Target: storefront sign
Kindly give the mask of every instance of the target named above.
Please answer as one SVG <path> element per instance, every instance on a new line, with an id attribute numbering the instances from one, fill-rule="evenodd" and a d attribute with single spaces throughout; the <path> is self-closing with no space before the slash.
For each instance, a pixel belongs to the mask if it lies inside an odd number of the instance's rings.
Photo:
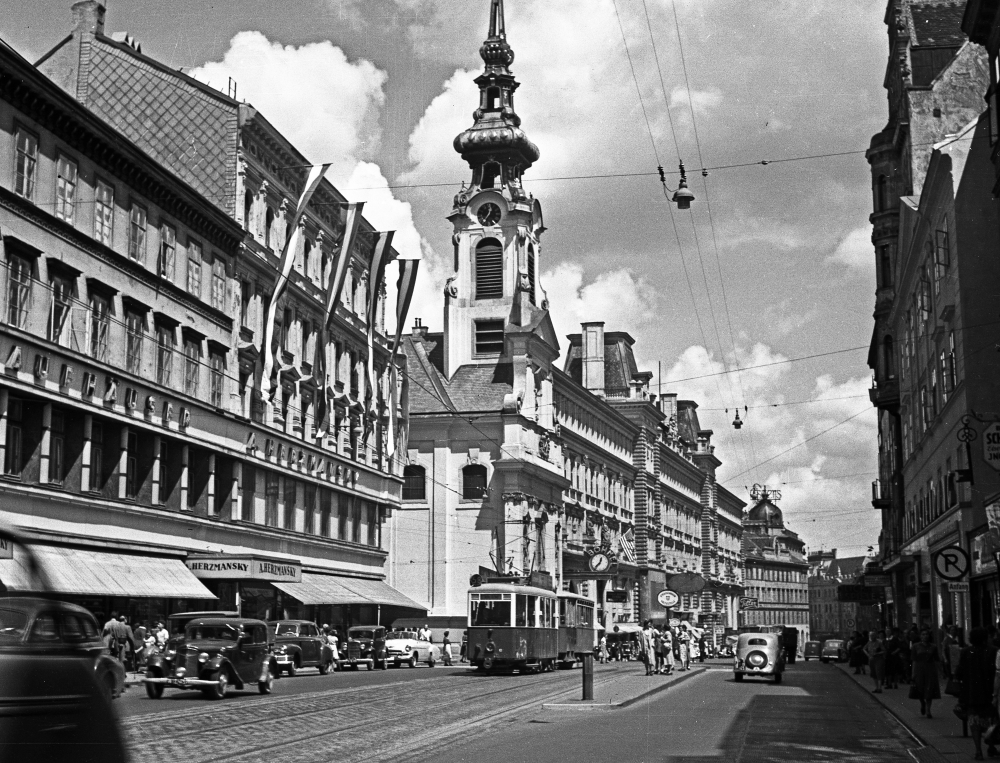
<path id="1" fill-rule="evenodd" d="M 948 585 L 948 591 L 951 593 L 968 593 L 970 589 L 970 584 L 967 582 L 949 582 Z"/>
<path id="2" fill-rule="evenodd" d="M 7 537 L 0 537 L 0 559 L 13 559 L 13 540 Z"/>
<path id="3" fill-rule="evenodd" d="M 628 591 L 624 590 L 608 590 L 606 593 L 606 601 L 609 603 L 626 603 L 628 600 Z"/>
<path id="4" fill-rule="evenodd" d="M 1000 551 L 1000 545 L 997 540 L 997 533 L 989 530 L 984 530 L 972 538 L 971 544 L 972 556 L 972 575 L 976 576 L 988 573 L 995 573 L 997 570 L 995 554 Z"/>
<path id="5" fill-rule="evenodd" d="M 885 574 L 864 574 L 864 585 L 870 587 L 887 587 L 891 585 L 890 576 Z"/>
<path id="6" fill-rule="evenodd" d="M 754 597 L 740 597 L 739 604 L 740 609 L 748 610 L 749 609 L 759 609 L 760 607 L 758 598 Z"/>
<path id="7" fill-rule="evenodd" d="M 999 472 L 1000 470 L 1000 423 L 992 423 L 984 430 L 983 445 L 983 455 L 985 462 Z"/>
<path id="8" fill-rule="evenodd" d="M 669 590 L 663 590 L 657 595 L 657 600 L 660 605 L 666 608 L 673 608 L 679 603 L 680 599 L 679 595 L 673 591 Z"/>
<path id="9" fill-rule="evenodd" d="M 301 563 L 295 561 L 269 560 L 252 557 L 232 557 L 197 557 L 186 559 L 186 565 L 198 579 L 256 580 L 287 582 L 301 582 Z"/>

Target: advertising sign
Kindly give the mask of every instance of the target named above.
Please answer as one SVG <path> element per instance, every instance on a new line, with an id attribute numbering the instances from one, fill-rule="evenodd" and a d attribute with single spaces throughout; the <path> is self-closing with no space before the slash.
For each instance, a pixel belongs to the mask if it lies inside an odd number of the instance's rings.
<path id="1" fill-rule="evenodd" d="M 995 553 L 1000 551 L 1000 544 L 997 539 L 998 533 L 991 530 L 984 530 L 972 538 L 970 545 L 972 553 L 972 575 L 976 576 L 997 571 Z"/>
<path id="2" fill-rule="evenodd" d="M 886 587 L 891 585 L 890 575 L 885 574 L 864 574 L 864 585 L 870 587 Z"/>
<path id="3" fill-rule="evenodd" d="M 759 609 L 759 599 L 755 597 L 740 597 L 739 604 L 740 609 Z"/>
<path id="4" fill-rule="evenodd" d="M 628 590 L 608 590 L 606 593 L 606 601 L 610 603 L 626 603 L 628 600 Z"/>
<path id="5" fill-rule="evenodd" d="M 301 582 L 301 563 L 293 561 L 269 560 L 246 556 L 231 556 L 233 557 L 187 558 L 186 565 L 198 579 L 259 580 L 287 582 Z"/>
<path id="6" fill-rule="evenodd" d="M 673 591 L 669 590 L 663 590 L 658 594 L 657 599 L 658 603 L 662 606 L 669 609 L 674 607 L 679 603 L 680 599 L 679 595 Z"/>
<path id="7" fill-rule="evenodd" d="M 947 586 L 949 593 L 967 593 L 970 589 L 970 584 L 967 582 L 949 582 Z"/>
<path id="8" fill-rule="evenodd" d="M 983 445 L 983 457 L 987 464 L 996 470 L 1000 472 L 1000 423 L 992 423 L 984 430 Z"/>

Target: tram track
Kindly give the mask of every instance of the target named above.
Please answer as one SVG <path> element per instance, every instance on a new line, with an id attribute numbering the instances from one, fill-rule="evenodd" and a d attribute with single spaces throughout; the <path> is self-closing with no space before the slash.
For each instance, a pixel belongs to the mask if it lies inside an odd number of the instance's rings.
<path id="1" fill-rule="evenodd" d="M 167 754 L 194 763 L 208 763 L 267 760 L 277 763 L 285 758 L 299 761 L 307 754 L 311 759 L 324 760 L 331 747 L 337 748 L 337 761 L 371 760 L 374 748 L 383 759 L 390 748 L 435 743 L 486 717 L 495 722 L 522 709 L 574 691 L 573 680 L 559 680 L 557 684 L 520 682 L 483 692 L 481 686 L 449 698 L 435 697 L 436 690 L 452 685 L 448 677 L 415 683 L 411 681 L 339 690 L 329 690 L 223 707 L 213 704 L 203 709 L 151 714 L 128 720 L 123 725 L 135 758 Z M 429 723 L 452 715 L 463 716 L 454 723 Z M 212 724 L 197 723 L 206 718 L 206 711 L 211 711 Z M 351 744 L 343 745 L 340 740 L 351 734 Z M 483 708 L 468 715 L 461 709 Z M 373 689 L 382 696 L 372 699 Z M 522 699 L 517 694 L 525 692 L 530 695 Z"/>

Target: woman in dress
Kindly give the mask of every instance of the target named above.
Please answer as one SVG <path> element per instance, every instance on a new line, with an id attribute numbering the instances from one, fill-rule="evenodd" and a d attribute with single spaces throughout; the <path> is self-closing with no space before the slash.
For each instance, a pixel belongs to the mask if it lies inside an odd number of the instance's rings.
<path id="1" fill-rule="evenodd" d="M 938 669 L 938 664 L 940 660 L 937 647 L 933 644 L 931 632 L 927 629 L 920 631 L 920 640 L 914 644 L 911 650 L 912 668 L 912 683 L 910 691 L 910 699 L 920 699 L 921 713 L 932 719 L 931 706 L 933 700 L 941 697 L 939 684 Z"/>
<path id="2" fill-rule="evenodd" d="M 865 652 L 868 658 L 874 685 L 873 693 L 882 693 L 882 686 L 885 676 L 886 653 L 885 638 L 885 631 L 871 631 L 869 637 L 868 643 L 865 647 Z"/>
<path id="3" fill-rule="evenodd" d="M 867 657 L 864 651 L 865 640 L 859 631 L 855 631 L 848 643 L 849 662 L 849 666 L 854 668 L 854 674 L 865 674 L 864 667 L 867 661 Z"/>
<path id="4" fill-rule="evenodd" d="M 961 682 L 960 702 L 968 714 L 968 726 L 971 732 L 975 748 L 975 760 L 983 760 L 982 743 L 982 734 L 993 724 L 994 712 L 994 682 L 996 675 L 996 666 L 997 650 L 987 643 L 987 631 L 983 628 L 973 628 L 969 635 L 970 646 L 962 649 L 953 676 Z M 995 751 L 990 744 L 990 753 L 992 758 Z"/>

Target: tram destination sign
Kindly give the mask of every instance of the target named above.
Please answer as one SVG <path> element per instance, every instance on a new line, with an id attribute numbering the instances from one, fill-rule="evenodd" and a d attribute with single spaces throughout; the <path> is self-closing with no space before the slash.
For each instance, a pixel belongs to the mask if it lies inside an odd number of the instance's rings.
<path id="1" fill-rule="evenodd" d="M 866 603 L 877 603 L 885 600 L 885 589 L 882 587 L 871 587 L 864 585 L 839 585 L 837 590 L 838 596 L 838 601 L 843 602 Z"/>

